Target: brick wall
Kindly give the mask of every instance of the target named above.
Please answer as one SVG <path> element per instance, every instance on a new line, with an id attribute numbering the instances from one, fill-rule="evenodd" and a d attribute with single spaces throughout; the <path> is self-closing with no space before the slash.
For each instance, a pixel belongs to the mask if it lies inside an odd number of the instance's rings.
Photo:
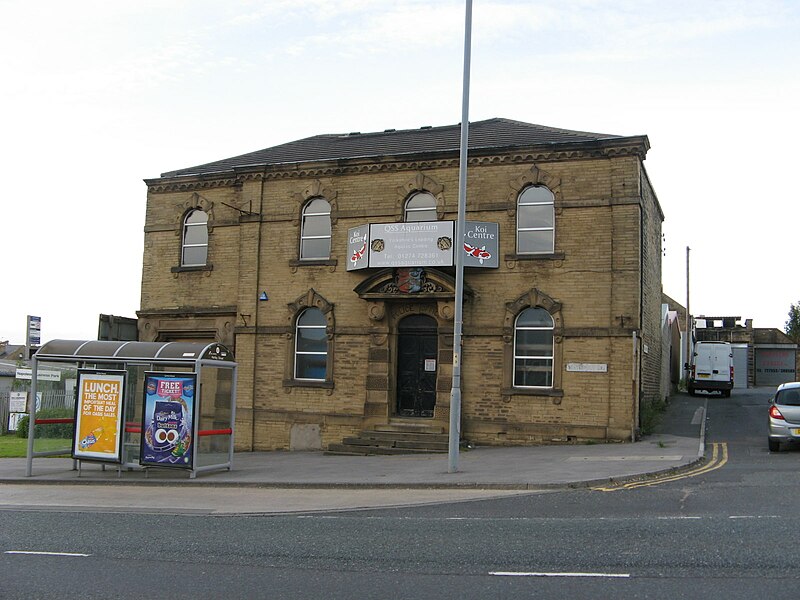
<path id="1" fill-rule="evenodd" d="M 661 261 L 662 257 L 661 228 L 663 218 L 656 196 L 642 166 L 642 200 L 641 204 L 642 236 L 642 345 L 643 351 L 642 355 L 641 402 L 652 402 L 665 398 L 669 392 L 664 386 L 660 373 L 662 362 L 663 342 L 663 330 L 661 318 L 662 289 L 661 282 Z"/>

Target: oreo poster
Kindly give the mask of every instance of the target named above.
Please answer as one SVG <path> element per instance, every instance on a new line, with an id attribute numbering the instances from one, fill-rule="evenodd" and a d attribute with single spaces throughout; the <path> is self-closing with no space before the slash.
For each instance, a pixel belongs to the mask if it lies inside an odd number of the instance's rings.
<path id="1" fill-rule="evenodd" d="M 140 456 L 140 464 L 154 466 L 193 468 L 194 400 L 195 396 L 196 374 L 146 373 Z"/>
<path id="2" fill-rule="evenodd" d="M 121 458 L 122 428 L 122 419 L 124 412 L 125 371 L 104 371 L 89 369 L 80 369 L 78 373 L 77 392 L 75 411 L 75 425 L 71 454 L 74 459 L 120 462 Z"/>

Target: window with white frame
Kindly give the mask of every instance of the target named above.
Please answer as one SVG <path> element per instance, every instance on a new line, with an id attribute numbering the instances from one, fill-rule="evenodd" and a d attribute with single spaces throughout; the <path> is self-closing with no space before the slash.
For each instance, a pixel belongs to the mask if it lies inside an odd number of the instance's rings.
<path id="1" fill-rule="evenodd" d="M 545 309 L 538 307 L 524 309 L 517 317 L 515 323 L 514 348 L 514 387 L 553 387 L 554 340 L 554 322 L 552 317 Z"/>
<path id="2" fill-rule="evenodd" d="M 433 221 L 437 220 L 436 201 L 433 195 L 427 192 L 417 192 L 407 199 L 405 204 L 404 215 L 404 222 Z"/>
<path id="3" fill-rule="evenodd" d="M 301 229 L 300 260 L 326 260 L 330 258 L 331 240 L 331 208 L 329 202 L 323 198 L 319 197 L 309 201 L 303 209 Z"/>
<path id="4" fill-rule="evenodd" d="M 328 343 L 326 330 L 327 322 L 324 314 L 318 308 L 307 308 L 299 316 L 296 322 L 295 349 L 295 359 L 294 378 L 302 380 L 325 381 L 328 367 Z"/>
<path id="5" fill-rule="evenodd" d="M 517 254 L 550 254 L 554 252 L 554 226 L 555 222 L 554 195 L 549 189 L 543 186 L 527 186 L 520 194 L 517 201 Z"/>
<path id="6" fill-rule="evenodd" d="M 208 252 L 208 217 L 207 213 L 200 209 L 196 209 L 189 212 L 184 219 L 183 224 L 182 240 L 181 267 L 189 267 L 204 266 L 207 264 Z"/>

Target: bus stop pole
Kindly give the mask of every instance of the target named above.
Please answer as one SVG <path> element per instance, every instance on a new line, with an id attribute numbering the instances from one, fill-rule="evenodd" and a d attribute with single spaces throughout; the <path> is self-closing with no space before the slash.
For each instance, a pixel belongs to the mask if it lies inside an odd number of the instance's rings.
<path id="1" fill-rule="evenodd" d="M 26 477 L 32 477 L 32 467 L 34 444 L 36 413 L 37 382 L 38 376 L 38 362 L 35 354 L 32 359 L 32 373 L 30 390 L 29 407 L 27 451 Z"/>

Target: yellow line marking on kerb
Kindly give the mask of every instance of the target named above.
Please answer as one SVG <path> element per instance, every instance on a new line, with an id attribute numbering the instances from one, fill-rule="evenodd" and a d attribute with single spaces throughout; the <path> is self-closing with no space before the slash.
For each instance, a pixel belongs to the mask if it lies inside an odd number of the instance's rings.
<path id="1" fill-rule="evenodd" d="M 615 486 L 590 488 L 594 491 L 599 491 L 610 492 L 651 486 L 698 476 L 720 468 L 726 464 L 728 460 L 728 452 L 727 443 L 712 443 L 712 456 L 708 463 L 694 469 L 678 474 L 667 474 L 644 481 L 637 481 Z"/>

